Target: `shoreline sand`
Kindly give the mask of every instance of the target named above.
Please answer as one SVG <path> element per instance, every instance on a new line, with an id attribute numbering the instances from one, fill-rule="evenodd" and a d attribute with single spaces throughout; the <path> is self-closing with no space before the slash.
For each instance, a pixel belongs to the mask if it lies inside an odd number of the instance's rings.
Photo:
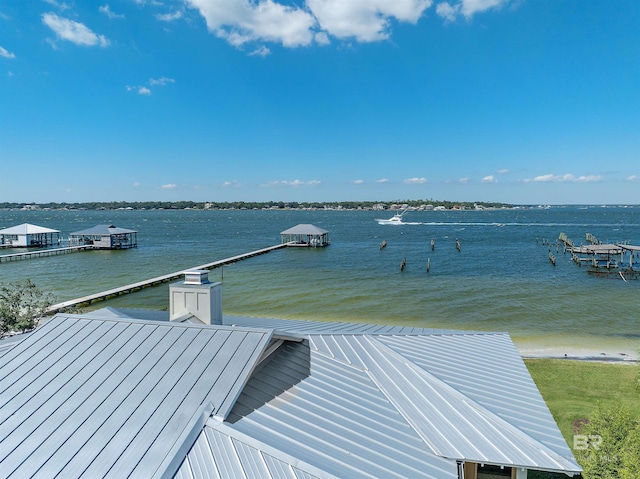
<path id="1" fill-rule="evenodd" d="M 601 348 L 568 346 L 563 347 L 555 346 L 551 347 L 526 343 L 520 343 L 513 341 L 523 359 L 562 359 L 601 362 L 607 362 L 621 364 L 639 364 L 640 358 L 637 349 L 625 348 L 613 348 L 605 346 Z"/>

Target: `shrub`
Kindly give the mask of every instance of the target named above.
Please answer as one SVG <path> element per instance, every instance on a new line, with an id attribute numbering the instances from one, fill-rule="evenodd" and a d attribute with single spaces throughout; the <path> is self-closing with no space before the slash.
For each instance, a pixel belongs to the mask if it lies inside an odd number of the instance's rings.
<path id="1" fill-rule="evenodd" d="M 8 285 L 0 284 L 0 339 L 10 332 L 24 332 L 32 329 L 37 325 L 37 321 L 45 315 L 47 308 L 53 304 L 53 295 L 42 292 L 30 279 Z"/>

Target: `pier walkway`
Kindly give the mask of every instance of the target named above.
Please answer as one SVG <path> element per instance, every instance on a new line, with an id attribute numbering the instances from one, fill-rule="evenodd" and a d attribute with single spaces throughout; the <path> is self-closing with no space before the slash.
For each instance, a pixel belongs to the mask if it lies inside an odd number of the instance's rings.
<path id="1" fill-rule="evenodd" d="M 138 291 L 144 288 L 157 285 L 181 278 L 186 271 L 197 270 L 209 270 L 249 258 L 267 253 L 277 249 L 287 247 L 288 243 L 284 243 L 269 247 L 209 263 L 154 278 L 101 292 L 72 300 L 59 303 L 51 306 L 47 309 L 47 313 L 54 313 L 63 309 L 83 304 L 87 304 L 112 298 L 118 296 Z"/>
<path id="2" fill-rule="evenodd" d="M 0 263 L 9 261 L 29 259 L 37 257 L 47 256 L 70 253 L 91 249 L 94 247 L 90 246 L 84 245 L 82 246 L 76 246 L 41 250 L 28 252 L 9 254 L 0 256 Z"/>

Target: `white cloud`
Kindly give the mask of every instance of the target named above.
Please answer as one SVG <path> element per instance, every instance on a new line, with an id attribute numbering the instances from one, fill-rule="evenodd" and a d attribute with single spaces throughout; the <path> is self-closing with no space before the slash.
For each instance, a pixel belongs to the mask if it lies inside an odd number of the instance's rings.
<path id="1" fill-rule="evenodd" d="M 353 180 L 352 183 L 357 185 L 364 184 L 364 181 L 360 179 L 356 180 Z"/>
<path id="2" fill-rule="evenodd" d="M 44 0 L 44 2 L 63 11 L 68 9 L 71 8 L 69 5 L 63 2 L 59 2 L 55 0 Z"/>
<path id="3" fill-rule="evenodd" d="M 179 19 L 183 16 L 183 12 L 179 10 L 176 11 L 172 13 L 162 14 L 158 14 L 156 15 L 156 19 L 166 22 L 171 22 Z"/>
<path id="4" fill-rule="evenodd" d="M 176 188 L 178 186 L 175 184 L 165 184 L 160 186 L 161 189 L 171 190 Z"/>
<path id="5" fill-rule="evenodd" d="M 631 181 L 636 181 L 640 180 L 640 177 L 636 176 L 638 175 L 632 175 L 626 178 L 628 179 L 626 180 Z"/>
<path id="6" fill-rule="evenodd" d="M 308 0 L 307 4 L 320 25 L 321 29 L 338 38 L 353 38 L 362 42 L 368 42 L 388 39 L 390 35 L 390 25 L 392 20 L 403 22 L 416 23 L 425 11 L 432 4 L 432 0 L 353 0 L 349 1 L 339 0 Z"/>
<path id="7" fill-rule="evenodd" d="M 270 0 L 263 0 L 256 2 L 245 0 L 186 0 L 193 8 L 197 9 L 204 18 L 209 30 L 217 36 L 225 39 L 231 44 L 238 47 L 250 41 L 265 41 L 278 42 L 287 47 L 293 47 L 309 45 L 313 40 L 312 30 L 317 22 L 311 13 L 297 7 L 283 5 Z"/>
<path id="8" fill-rule="evenodd" d="M 314 42 L 319 45 L 328 45 L 330 35 L 342 39 L 353 38 L 361 42 L 370 42 L 388 39 L 390 35 L 390 27 L 393 22 L 407 22 L 415 24 L 432 4 L 431 0 L 309 0 L 302 6 L 296 6 L 282 0 L 280 4 L 273 0 L 184 0 L 193 8 L 197 10 L 204 17 L 209 31 L 237 47 L 256 41 L 280 43 L 286 47 L 308 46 Z"/>
<path id="9" fill-rule="evenodd" d="M 510 173 L 510 170 L 508 169 L 501 169 L 497 171 L 497 173 L 502 175 Z"/>
<path id="10" fill-rule="evenodd" d="M 109 5 L 107 4 L 99 7 L 99 11 L 104 14 L 109 18 L 112 19 L 125 18 L 125 14 L 117 14 L 111 10 Z"/>
<path id="11" fill-rule="evenodd" d="M 321 184 L 321 181 L 317 180 L 313 180 L 305 182 L 297 179 L 292 181 L 285 180 L 277 181 L 271 181 L 267 183 L 261 184 L 260 186 L 264 187 L 285 186 L 296 187 L 309 186 L 313 186 Z"/>
<path id="12" fill-rule="evenodd" d="M 385 178 L 380 179 L 376 180 L 377 183 L 385 183 L 389 182 L 389 179 Z"/>
<path id="13" fill-rule="evenodd" d="M 496 183 L 497 181 L 497 180 L 493 175 L 490 175 L 483 177 L 481 181 L 484 183 Z"/>
<path id="14" fill-rule="evenodd" d="M 0 46 L 0 57 L 11 59 L 15 58 L 15 54 L 6 50 L 6 49 Z"/>
<path id="15" fill-rule="evenodd" d="M 175 79 L 165 77 L 161 77 L 156 79 L 150 78 L 148 84 L 151 86 L 164 86 L 171 83 L 175 83 Z M 127 85 L 126 90 L 130 92 L 133 91 L 139 94 L 144 95 L 151 95 L 152 93 L 151 89 L 146 86 L 133 86 Z"/>
<path id="16" fill-rule="evenodd" d="M 227 181 L 223 182 L 222 186 L 225 187 L 237 187 L 241 186 L 240 182 L 237 180 L 233 180 L 231 181 Z"/>
<path id="17" fill-rule="evenodd" d="M 603 180 L 603 176 L 599 175 L 588 175 L 586 176 L 581 176 L 576 178 L 575 181 L 578 182 L 598 182 Z"/>
<path id="18" fill-rule="evenodd" d="M 403 182 L 406 184 L 423 184 L 427 182 L 427 179 L 425 178 L 419 178 L 415 177 L 413 178 L 405 179 Z"/>
<path id="19" fill-rule="evenodd" d="M 499 7 L 509 2 L 511 0 L 461 0 L 461 11 L 464 16 L 468 18 L 474 15 L 475 13 L 482 12 L 489 9 Z"/>
<path id="20" fill-rule="evenodd" d="M 455 21 L 460 9 L 459 5 L 453 6 L 447 2 L 442 2 L 444 3 L 439 3 L 436 7 L 436 14 L 442 18 L 447 22 L 451 22 Z"/>
<path id="21" fill-rule="evenodd" d="M 109 42 L 105 36 L 96 34 L 83 24 L 78 22 L 61 17 L 53 13 L 46 13 L 42 15 L 42 22 L 55 32 L 59 39 L 67 40 L 77 45 L 88 46 L 93 46 L 98 45 L 102 47 L 108 46 Z"/>
<path id="22" fill-rule="evenodd" d="M 141 186 L 141 183 L 139 182 L 134 182 L 133 184 L 134 188 L 135 186 L 136 188 Z"/>
<path id="23" fill-rule="evenodd" d="M 465 178 L 461 178 L 457 181 L 460 182 L 458 183 L 465 184 L 469 182 L 469 178 L 463 177 Z"/>
<path id="24" fill-rule="evenodd" d="M 353 39 L 359 42 L 371 42 L 385 40 L 391 36 L 391 28 L 393 24 L 401 22 L 416 24 L 427 9 L 432 6 L 434 0 L 307 0 L 297 5 L 285 0 L 183 0 L 192 8 L 198 11 L 205 20 L 209 31 L 236 47 L 241 47 L 250 42 L 270 42 L 279 43 L 286 47 L 308 46 L 314 42 L 319 45 L 329 45 L 331 36 L 344 40 Z M 469 19 L 477 13 L 503 6 L 513 0 L 448 0 L 436 4 L 436 14 L 449 23 L 459 16 Z M 157 15 L 159 19 L 169 21 L 182 17 L 182 10 L 169 15 Z M 258 49 L 252 53 L 257 54 L 266 50 Z"/>
<path id="25" fill-rule="evenodd" d="M 546 174 L 535 177 L 531 179 L 524 179 L 525 182 L 591 182 L 598 182 L 604 179 L 601 175 L 590 175 L 576 176 L 572 174 L 556 175 L 550 174 Z"/>
<path id="26" fill-rule="evenodd" d="M 458 16 L 461 15 L 469 19 L 475 14 L 494 8 L 499 8 L 512 0 L 460 0 L 454 4 L 447 2 L 440 2 L 436 7 L 436 14 L 445 20 L 445 22 L 454 22 Z"/>
<path id="27" fill-rule="evenodd" d="M 151 90 L 148 88 L 144 86 L 132 86 L 126 85 L 126 90 L 130 92 L 133 91 L 139 94 L 144 95 L 151 95 Z"/>
<path id="28" fill-rule="evenodd" d="M 330 42 L 328 35 L 324 32 L 317 32 L 314 36 L 314 38 L 317 44 L 322 45 L 328 45 Z"/>
<path id="29" fill-rule="evenodd" d="M 149 85 L 154 86 L 159 85 L 163 86 L 168 84 L 171 83 L 175 83 L 175 79 L 165 77 L 161 77 L 156 79 L 151 78 L 149 81 Z"/>
<path id="30" fill-rule="evenodd" d="M 263 45 L 258 48 L 250 53 L 249 52 L 249 56 L 259 56 L 264 57 L 268 56 L 271 52 L 269 48 L 268 48 Z"/>

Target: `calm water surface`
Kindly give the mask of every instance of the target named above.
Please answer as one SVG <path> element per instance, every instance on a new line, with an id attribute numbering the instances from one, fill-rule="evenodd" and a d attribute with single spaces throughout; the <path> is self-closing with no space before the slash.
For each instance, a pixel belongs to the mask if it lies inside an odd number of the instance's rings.
<path id="1" fill-rule="evenodd" d="M 594 345 L 638 349 L 640 345 L 640 282 L 591 277 L 558 249 L 556 266 L 551 265 L 544 239 L 554 242 L 562 231 L 579 245 L 589 232 L 603 241 L 627 241 L 640 245 L 640 207 L 566 207 L 546 209 L 485 211 L 409 212 L 404 216 L 405 225 L 378 225 L 374 219 L 392 216 L 389 212 L 347 211 L 0 211 L 0 229 L 27 222 L 60 230 L 64 239 L 72 232 L 107 223 L 138 231 L 138 248 L 124 251 L 91 251 L 0 264 L 0 283 L 31 278 L 42 289 L 53 292 L 59 302 L 185 269 L 279 243 L 281 231 L 300 223 L 310 223 L 328 230 L 333 244 L 325 249 L 287 248 L 211 271 L 210 279 L 223 282 L 223 305 L 226 314 L 268 317 L 369 322 L 476 330 L 507 331 L 517 340 L 549 344 Z M 162 309 L 168 306 L 168 285 L 162 285 L 93 305 L 92 309 L 105 306 Z M 401 259 L 406 258 L 406 270 L 400 272 Z M 380 251 L 380 241 L 387 240 L 388 247 Z M 461 241 L 461 252 L 455 248 L 456 237 Z M 435 239 L 435 251 L 431 251 L 431 238 Z M 425 271 L 430 258 L 430 272 Z"/>

